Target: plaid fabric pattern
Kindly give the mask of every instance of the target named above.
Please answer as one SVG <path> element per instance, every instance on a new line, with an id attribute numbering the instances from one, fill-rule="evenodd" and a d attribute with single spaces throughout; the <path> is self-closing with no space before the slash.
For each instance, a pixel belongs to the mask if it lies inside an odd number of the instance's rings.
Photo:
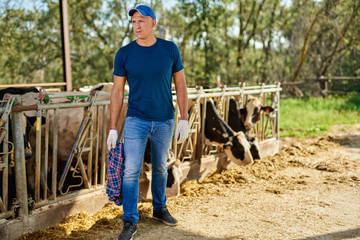
<path id="1" fill-rule="evenodd" d="M 109 200 L 114 202 L 116 205 L 121 206 L 123 202 L 122 201 L 122 183 L 124 172 L 124 167 L 125 169 L 124 163 L 125 159 L 124 154 L 124 148 L 123 143 L 118 142 L 117 140 L 116 147 L 111 149 L 109 153 L 107 172 L 107 183 L 106 192 L 109 197 Z"/>

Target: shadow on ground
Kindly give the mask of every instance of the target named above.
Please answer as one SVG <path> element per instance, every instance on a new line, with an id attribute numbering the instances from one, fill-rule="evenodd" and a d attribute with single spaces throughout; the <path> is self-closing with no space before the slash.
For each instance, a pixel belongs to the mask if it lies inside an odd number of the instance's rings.
<path id="1" fill-rule="evenodd" d="M 360 146 L 360 135 L 346 135 L 344 136 L 329 136 L 328 140 L 331 142 L 333 142 L 343 146 L 346 146 L 352 148 L 359 148 Z"/>
<path id="2" fill-rule="evenodd" d="M 333 240 L 351 239 L 355 239 L 355 238 L 360 236 L 360 228 L 355 228 L 357 229 L 351 229 L 344 231 L 337 232 L 319 235 L 305 238 L 297 239 L 295 240 L 325 240 L 329 239 Z"/>
<path id="3" fill-rule="evenodd" d="M 44 239 L 58 240 L 63 239 L 81 239 L 104 240 L 116 240 L 121 231 L 123 225 L 122 218 L 122 214 L 121 214 L 112 219 L 103 218 L 95 222 L 90 228 L 85 230 L 79 229 L 75 226 L 69 235 L 66 228 L 61 226 L 61 224 L 47 229 L 23 235 L 17 240 Z M 134 240 L 157 240 L 161 239 L 176 240 L 226 240 L 235 239 L 240 240 L 245 239 L 240 236 L 233 236 L 228 238 L 206 237 L 195 233 L 182 230 L 177 227 L 170 227 L 165 225 L 160 222 L 155 220 L 150 217 L 149 212 L 139 209 L 140 217 L 137 232 L 134 237 Z"/>
<path id="4" fill-rule="evenodd" d="M 147 217 L 139 221 L 137 232 L 134 237 L 134 240 L 157 240 L 161 239 L 176 240 L 214 240 L 237 239 L 241 240 L 242 238 L 238 236 L 231 238 L 214 238 L 202 236 L 198 234 L 181 230 L 176 227 L 169 227 L 157 221 Z M 122 216 L 118 216 L 115 218 L 110 220 L 106 219 L 102 219 L 96 222 L 89 230 L 85 231 L 79 231 L 73 232 L 65 238 L 72 239 L 107 239 L 111 240 L 116 239 L 120 233 L 123 225 L 121 220 Z"/>

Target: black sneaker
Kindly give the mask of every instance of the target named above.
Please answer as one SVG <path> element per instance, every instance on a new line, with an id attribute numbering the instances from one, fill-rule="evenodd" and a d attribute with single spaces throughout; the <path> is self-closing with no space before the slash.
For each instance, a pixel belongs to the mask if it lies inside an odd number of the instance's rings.
<path id="1" fill-rule="evenodd" d="M 131 240 L 133 239 L 133 235 L 136 233 L 137 229 L 137 224 L 132 224 L 134 223 L 130 220 L 124 220 L 123 227 L 123 229 L 121 233 L 118 238 L 118 240 Z"/>
<path id="2" fill-rule="evenodd" d="M 174 217 L 172 217 L 167 208 L 165 204 L 161 209 L 162 210 L 154 210 L 153 213 L 153 218 L 161 221 L 165 224 L 169 226 L 176 226 L 178 222 Z"/>

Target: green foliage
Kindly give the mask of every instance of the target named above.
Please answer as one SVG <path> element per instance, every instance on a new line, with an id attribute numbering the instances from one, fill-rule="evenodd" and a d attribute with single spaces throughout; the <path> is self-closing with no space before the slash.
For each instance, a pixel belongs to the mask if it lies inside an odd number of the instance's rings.
<path id="1" fill-rule="evenodd" d="M 339 109 L 339 110 L 341 109 L 353 111 L 360 111 L 360 96 L 359 94 L 354 92 L 354 93 L 349 94 L 345 103 Z"/>
<path id="2" fill-rule="evenodd" d="M 47 6 L 41 10 L 6 9 L 0 21 L 0 52 L 5 53 L 0 55 L 0 65 L 2 69 L 0 76 L 0 81 L 7 84 L 22 83 L 55 82 L 63 81 L 63 72 L 61 42 L 61 32 L 59 8 L 59 0 L 47 0 L 43 3 Z M 113 59 L 117 50 L 131 39 L 131 30 L 126 5 L 135 6 L 137 1 L 99 0 L 81 0 L 79 1 L 68 1 L 68 7 L 71 53 L 72 80 L 74 87 L 78 87 L 95 84 L 99 82 L 112 82 Z"/>
<path id="3" fill-rule="evenodd" d="M 1 41 L 0 48 L 2 53 L 0 59 L 0 65 L 2 69 L 0 76 L 2 83 L 31 83 L 35 77 L 44 82 L 48 79 L 43 74 L 48 73 L 54 78 L 61 78 L 60 66 L 56 63 L 60 63 L 61 51 L 59 41 L 59 37 L 49 26 L 56 27 L 56 23 L 55 18 L 50 19 L 42 14 L 39 10 L 29 11 L 13 9 L 7 9 L 1 18 L 0 25 L 0 37 Z M 54 14 L 54 18 L 59 15 Z"/>
<path id="4" fill-rule="evenodd" d="M 241 82 L 251 85 L 261 82 L 270 83 L 290 80 L 299 64 L 304 42 L 312 22 L 317 16 L 313 31 L 310 34 L 305 54 L 305 60 L 299 75 L 302 80 L 309 77 L 330 76 L 360 76 L 360 55 L 360 0 L 348 1 L 311 0 L 303 1 L 289 1 L 275 0 L 271 1 L 259 0 L 183 0 L 173 1 L 153 0 L 142 1 L 134 0 L 80 0 L 68 2 L 73 87 L 112 81 L 113 60 L 116 52 L 119 48 L 134 40 L 128 10 L 140 3 L 151 4 L 157 15 L 156 37 L 160 32 L 160 27 L 167 30 L 169 39 L 175 42 L 179 47 L 185 68 L 187 82 L 190 87 L 197 85 L 214 87 L 218 78 L 228 86 L 234 86 Z M 0 76 L 0 83 L 21 83 L 58 82 L 63 81 L 59 0 L 37 0 L 36 9 L 23 9 L 17 0 L 0 1 Z M 356 85 L 354 90 L 360 91 L 360 85 Z"/>
<path id="5" fill-rule="evenodd" d="M 280 124 L 281 136 L 295 136 L 317 135 L 326 131 L 330 126 L 338 124 L 352 124 L 360 122 L 360 96 L 357 94 L 350 94 L 346 96 L 332 96 L 324 99 L 322 98 L 316 98 L 312 97 L 295 99 L 282 99 L 280 109 Z"/>

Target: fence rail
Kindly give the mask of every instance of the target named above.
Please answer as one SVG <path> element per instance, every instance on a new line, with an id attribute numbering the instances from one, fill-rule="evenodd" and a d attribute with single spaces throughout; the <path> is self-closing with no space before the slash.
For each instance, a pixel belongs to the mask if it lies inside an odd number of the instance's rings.
<path id="1" fill-rule="evenodd" d="M 66 82 L 56 82 L 54 83 L 36 83 L 18 84 L 2 84 L 1 83 L 0 88 L 19 87 L 47 87 L 62 86 L 66 86 Z"/>
<path id="2" fill-rule="evenodd" d="M 319 83 L 320 90 L 322 95 L 327 95 L 331 93 L 340 94 L 345 94 L 349 92 L 351 92 L 355 90 L 353 86 L 349 85 L 349 83 L 357 84 L 358 88 L 358 91 L 360 91 L 360 77 L 343 77 L 335 76 L 333 77 L 329 77 L 311 78 L 307 78 L 303 81 L 289 82 L 282 82 L 281 85 L 285 87 L 290 86 L 300 86 L 315 83 Z"/>

